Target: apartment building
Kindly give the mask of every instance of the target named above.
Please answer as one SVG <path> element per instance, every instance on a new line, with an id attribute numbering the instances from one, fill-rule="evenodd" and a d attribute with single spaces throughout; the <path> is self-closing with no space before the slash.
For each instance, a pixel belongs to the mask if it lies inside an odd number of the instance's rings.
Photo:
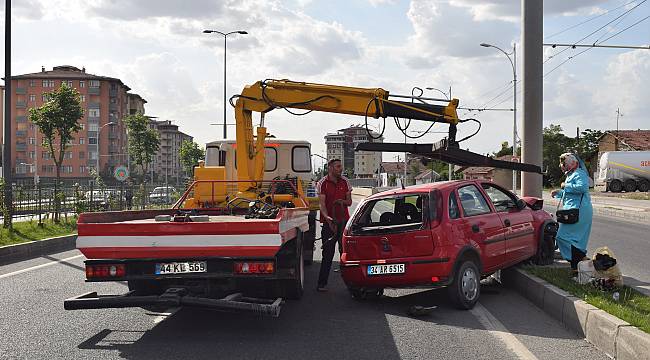
<path id="1" fill-rule="evenodd" d="M 79 91 L 84 114 L 80 122 L 82 129 L 74 135 L 74 139 L 66 151 L 61 169 L 61 176 L 66 183 L 83 183 L 91 179 L 91 170 L 99 167 L 100 174 L 106 181 L 111 181 L 114 168 L 128 163 L 126 127 L 122 120 L 129 112 L 129 87 L 119 79 L 87 73 L 85 69 L 63 64 L 47 71 L 43 67 L 40 72 L 12 76 L 12 97 L 10 106 L 12 107 L 12 170 L 17 183 L 30 183 L 38 179 L 42 182 L 52 183 L 56 176 L 55 164 L 43 142 L 43 137 L 36 126 L 29 120 L 29 109 L 42 106 L 47 100 L 47 93 L 53 91 L 64 83 Z"/>
<path id="2" fill-rule="evenodd" d="M 355 152 L 354 150 L 359 143 L 370 142 L 383 142 L 383 138 L 377 133 L 371 130 L 369 135 L 365 127 L 353 125 L 347 128 L 338 130 L 336 133 L 329 133 L 325 136 L 325 140 L 327 149 L 327 157 L 328 161 L 332 159 L 339 159 L 343 162 L 344 169 L 354 171 L 354 178 L 375 178 L 380 167 L 382 156 L 380 152 L 359 151 Z"/>
<path id="3" fill-rule="evenodd" d="M 162 183 L 167 179 L 167 184 L 174 184 L 178 185 L 183 183 L 184 179 L 190 176 L 190 174 L 186 174 L 181 163 L 180 156 L 180 146 L 184 140 L 193 141 L 193 137 L 179 131 L 179 127 L 170 120 L 164 120 L 160 121 L 152 119 L 150 121 L 150 127 L 158 132 L 160 140 L 159 150 L 155 156 L 149 171 L 152 171 L 152 176 L 155 182 Z"/>

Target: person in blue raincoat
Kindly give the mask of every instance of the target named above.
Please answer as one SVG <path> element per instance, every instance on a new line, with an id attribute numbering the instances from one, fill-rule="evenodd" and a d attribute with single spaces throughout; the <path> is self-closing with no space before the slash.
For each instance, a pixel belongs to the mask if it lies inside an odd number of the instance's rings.
<path id="1" fill-rule="evenodd" d="M 558 232 L 556 238 L 556 242 L 563 258 L 570 262 L 572 270 L 576 270 L 578 262 L 582 261 L 586 255 L 588 242 L 591 230 L 592 223 L 593 211 L 589 190 L 590 184 L 590 179 L 584 163 L 574 153 L 565 153 L 560 156 L 560 166 L 566 177 L 565 181 L 561 184 L 561 190 L 554 190 L 551 194 L 553 198 L 561 199 L 561 205 L 563 209 L 579 209 L 579 222 L 572 224 L 568 224 L 560 223 Z"/>

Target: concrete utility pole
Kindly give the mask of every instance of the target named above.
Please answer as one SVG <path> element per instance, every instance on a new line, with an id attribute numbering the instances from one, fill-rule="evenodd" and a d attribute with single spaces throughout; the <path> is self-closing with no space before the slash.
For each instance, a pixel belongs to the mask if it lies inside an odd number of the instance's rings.
<path id="1" fill-rule="evenodd" d="M 543 84 L 542 80 L 543 72 L 543 2 L 538 0 L 522 0 L 522 36 L 523 58 L 523 115 L 522 162 L 542 166 L 543 124 Z M 522 172 L 521 196 L 529 196 L 542 197 L 542 174 Z"/>
<path id="2" fill-rule="evenodd" d="M 6 0 L 5 4 L 5 95 L 4 120 L 4 127 L 3 166 L 3 175 L 5 184 L 4 199 L 4 205 L 10 215 L 12 212 L 12 172 L 11 161 L 12 155 L 11 151 L 12 137 L 12 130 L 11 112 L 12 104 L 11 100 L 12 96 L 11 79 L 11 0 Z M 11 222 L 11 216 L 3 218 L 5 227 L 10 226 Z"/>

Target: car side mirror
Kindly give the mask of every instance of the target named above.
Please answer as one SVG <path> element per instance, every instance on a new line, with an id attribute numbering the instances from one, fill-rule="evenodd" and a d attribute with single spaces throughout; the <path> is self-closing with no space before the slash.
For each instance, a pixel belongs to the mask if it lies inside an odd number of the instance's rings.
<path id="1" fill-rule="evenodd" d="M 518 210 L 522 210 L 526 208 L 526 202 L 522 199 L 518 199 L 516 205 Z"/>

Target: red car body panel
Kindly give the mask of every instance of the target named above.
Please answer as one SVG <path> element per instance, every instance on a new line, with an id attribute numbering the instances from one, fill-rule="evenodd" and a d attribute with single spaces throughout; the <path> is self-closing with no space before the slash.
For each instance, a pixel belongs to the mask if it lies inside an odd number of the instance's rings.
<path id="1" fill-rule="evenodd" d="M 480 259 L 479 267 L 484 275 L 518 263 L 533 256 L 537 251 L 543 224 L 553 217 L 542 209 L 541 199 L 529 197 L 524 199 L 528 207 L 498 212 L 484 189 L 482 185 L 504 190 L 489 182 L 475 181 L 451 181 L 420 185 L 379 193 L 365 199 L 356 209 L 344 232 L 343 241 L 343 253 L 341 257 L 341 274 L 347 286 L 351 288 L 418 287 L 436 287 L 446 285 L 451 281 L 458 256 L 468 250 L 476 252 Z M 402 232 L 363 234 L 355 233 L 352 229 L 365 205 L 376 199 L 405 196 L 411 194 L 430 194 L 433 190 L 440 199 L 437 205 L 437 217 L 421 228 Z M 466 217 L 461 211 L 459 218 L 450 218 L 449 199 L 452 194 L 458 199 L 458 189 L 470 185 L 475 185 L 489 204 L 490 213 Z M 377 264 L 405 264 L 404 274 L 368 275 L 368 266 Z"/>

